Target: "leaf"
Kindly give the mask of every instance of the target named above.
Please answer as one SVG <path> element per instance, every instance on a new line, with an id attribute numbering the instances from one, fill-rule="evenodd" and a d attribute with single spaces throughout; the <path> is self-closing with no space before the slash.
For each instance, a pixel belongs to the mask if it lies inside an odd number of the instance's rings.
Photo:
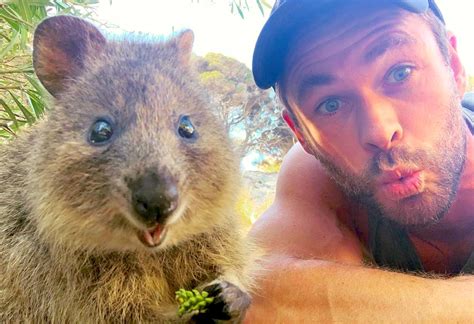
<path id="1" fill-rule="evenodd" d="M 28 124 L 30 124 L 30 125 L 34 123 L 35 119 L 31 112 L 24 106 L 12 92 L 8 91 L 20 110 L 24 116 Z"/>
<path id="2" fill-rule="evenodd" d="M 14 31 L 14 34 L 11 40 L 6 47 L 5 47 L 1 50 L 0 51 L 0 60 L 8 53 L 9 53 L 12 48 L 19 43 L 20 37 L 21 36 L 19 32 L 18 31 Z"/>
<path id="3" fill-rule="evenodd" d="M 256 0 L 256 2 L 263 17 L 264 13 L 264 10 L 262 4 L 260 0 Z"/>
<path id="4" fill-rule="evenodd" d="M 34 26 L 30 23 L 26 21 L 14 10 L 13 10 L 11 6 L 3 6 L 4 10 L 3 12 L 5 17 L 10 19 L 12 23 L 15 22 L 17 23 L 17 28 L 14 29 L 19 29 L 19 27 L 28 28 L 32 29 L 33 27 Z"/>
<path id="5" fill-rule="evenodd" d="M 29 31 L 25 28 L 20 28 L 21 41 L 20 43 L 22 48 L 25 48 L 29 43 Z"/>
<path id="6" fill-rule="evenodd" d="M 50 1 L 48 0 L 29 0 L 28 2 L 30 6 L 43 7 L 44 7 L 50 4 Z"/>
<path id="7" fill-rule="evenodd" d="M 60 1 L 59 2 L 55 0 L 56 1 L 53 1 L 55 5 L 57 10 L 60 11 L 68 8 L 68 6 L 64 4 Z"/>
<path id="8" fill-rule="evenodd" d="M 40 118 L 44 114 L 45 108 L 45 106 L 43 102 L 33 91 L 29 90 L 28 92 L 27 90 L 28 97 L 27 97 L 29 104 L 33 110 L 35 114 L 36 119 Z"/>
<path id="9" fill-rule="evenodd" d="M 9 117 L 13 122 L 16 128 L 20 127 L 19 126 L 18 121 L 15 115 L 11 109 L 6 103 L 3 99 L 0 99 L 0 103 L 4 108 L 5 112 L 7 113 Z"/>
<path id="10" fill-rule="evenodd" d="M 236 3 L 235 0 L 234 1 L 235 6 L 238 11 L 239 14 L 242 19 L 244 19 L 244 15 L 242 10 L 239 4 Z"/>
<path id="11" fill-rule="evenodd" d="M 259 2 L 269 9 L 273 8 L 272 7 L 266 0 L 256 0 Z"/>
<path id="12" fill-rule="evenodd" d="M 15 136 L 15 132 L 7 125 L 0 124 L 1 127 L 0 132 L 0 137 L 7 138 L 12 138 L 10 137 Z"/>
<path id="13" fill-rule="evenodd" d="M 24 0 L 16 0 L 16 4 L 18 5 L 20 15 L 25 21 L 32 22 L 32 10 L 28 10 L 30 9 L 27 2 Z"/>
<path id="14" fill-rule="evenodd" d="M 39 95 L 43 96 L 47 95 L 47 91 L 37 79 L 32 77 L 27 74 L 24 74 L 24 76 L 38 93 Z"/>

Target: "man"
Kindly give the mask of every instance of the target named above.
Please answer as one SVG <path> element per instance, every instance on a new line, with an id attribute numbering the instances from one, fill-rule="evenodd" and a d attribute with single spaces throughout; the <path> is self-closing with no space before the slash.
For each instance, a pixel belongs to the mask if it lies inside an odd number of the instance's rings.
<path id="1" fill-rule="evenodd" d="M 443 17 L 433 0 L 380 1 L 288 0 L 277 2 L 259 37 L 254 54 L 253 72 L 257 85 L 263 88 L 274 87 L 285 107 L 282 115 L 300 142 L 286 156 L 280 172 L 274 205 L 256 222 L 251 232 L 267 250 L 266 269 L 246 320 L 250 323 L 266 322 L 273 323 L 332 321 L 474 321 L 474 213 L 474 124 L 473 113 L 460 105 L 466 86 L 465 73 L 457 53 L 455 36 L 445 31 Z"/>

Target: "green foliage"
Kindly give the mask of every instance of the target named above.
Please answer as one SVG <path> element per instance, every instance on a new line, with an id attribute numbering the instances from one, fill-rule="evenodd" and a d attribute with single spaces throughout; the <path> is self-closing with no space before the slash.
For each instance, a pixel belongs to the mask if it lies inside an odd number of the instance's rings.
<path id="1" fill-rule="evenodd" d="M 246 18 L 245 17 L 244 11 L 245 11 L 249 12 L 250 8 L 248 0 L 231 0 L 229 1 L 230 5 L 232 14 L 233 13 L 237 12 L 242 19 Z M 255 0 L 255 3 L 263 16 L 265 12 L 264 7 L 268 9 L 271 9 L 271 5 L 265 0 Z"/>
<path id="2" fill-rule="evenodd" d="M 221 71 L 205 71 L 200 74 L 200 78 L 202 82 L 206 83 L 217 82 L 225 78 Z"/>
<path id="3" fill-rule="evenodd" d="M 209 296 L 208 292 L 204 291 L 199 291 L 196 289 L 190 290 L 186 290 L 182 288 L 175 292 L 176 295 L 175 300 L 179 302 L 178 314 L 181 316 L 187 313 L 192 313 L 190 312 L 199 313 L 206 313 L 208 305 L 213 304 L 214 298 Z"/>
<path id="4" fill-rule="evenodd" d="M 282 108 L 272 90 L 261 90 L 255 85 L 250 69 L 244 64 L 234 59 L 221 54 L 209 53 L 202 58 L 197 56 L 195 60 L 201 81 L 211 94 L 214 106 L 218 108 L 216 112 L 226 123 L 228 129 L 231 134 L 240 133 L 238 141 L 242 146 L 244 153 L 255 151 L 281 159 L 293 143 L 293 135 L 280 117 Z"/>
<path id="5" fill-rule="evenodd" d="M 245 14 L 251 10 L 253 6 L 256 6 L 262 15 L 264 15 L 266 9 L 271 9 L 271 6 L 267 0 L 254 0 L 250 2 L 250 5 L 248 0 L 228 0 L 228 1 L 230 7 L 231 13 L 239 15 L 242 19 L 245 19 Z M 191 0 L 191 2 L 195 2 L 199 3 L 201 0 Z M 212 2 L 216 0 L 207 0 Z"/>
<path id="6" fill-rule="evenodd" d="M 42 116 L 47 108 L 48 94 L 36 77 L 32 65 L 32 50 L 31 46 L 34 29 L 39 22 L 48 16 L 58 14 L 66 14 L 87 17 L 91 16 L 92 12 L 90 5 L 97 2 L 96 0 L 56 0 L 52 1 L 46 0 L 15 0 L 0 5 L 0 138 L 7 138 L 13 135 L 22 127 L 33 123 Z"/>

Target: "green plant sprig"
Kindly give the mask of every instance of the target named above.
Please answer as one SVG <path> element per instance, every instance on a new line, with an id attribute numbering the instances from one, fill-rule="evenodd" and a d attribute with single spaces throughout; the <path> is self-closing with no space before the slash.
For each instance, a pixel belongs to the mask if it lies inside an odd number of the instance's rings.
<path id="1" fill-rule="evenodd" d="M 205 313 L 209 305 L 213 303 L 215 297 L 209 297 L 208 292 L 204 291 L 201 292 L 196 289 L 190 290 L 186 290 L 182 288 L 175 292 L 176 296 L 175 300 L 179 302 L 178 315 L 181 316 L 187 313 L 195 312 L 198 313 Z"/>

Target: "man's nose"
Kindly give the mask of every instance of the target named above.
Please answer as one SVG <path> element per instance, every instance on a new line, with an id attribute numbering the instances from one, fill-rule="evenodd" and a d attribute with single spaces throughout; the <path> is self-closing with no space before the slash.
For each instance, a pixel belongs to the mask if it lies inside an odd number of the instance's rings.
<path id="1" fill-rule="evenodd" d="M 403 136 L 403 130 L 400 124 L 396 108 L 392 102 L 383 98 L 376 96 L 371 96 L 365 100 L 358 111 L 358 116 L 359 138 L 363 148 L 371 153 L 377 153 L 391 149 Z"/>

